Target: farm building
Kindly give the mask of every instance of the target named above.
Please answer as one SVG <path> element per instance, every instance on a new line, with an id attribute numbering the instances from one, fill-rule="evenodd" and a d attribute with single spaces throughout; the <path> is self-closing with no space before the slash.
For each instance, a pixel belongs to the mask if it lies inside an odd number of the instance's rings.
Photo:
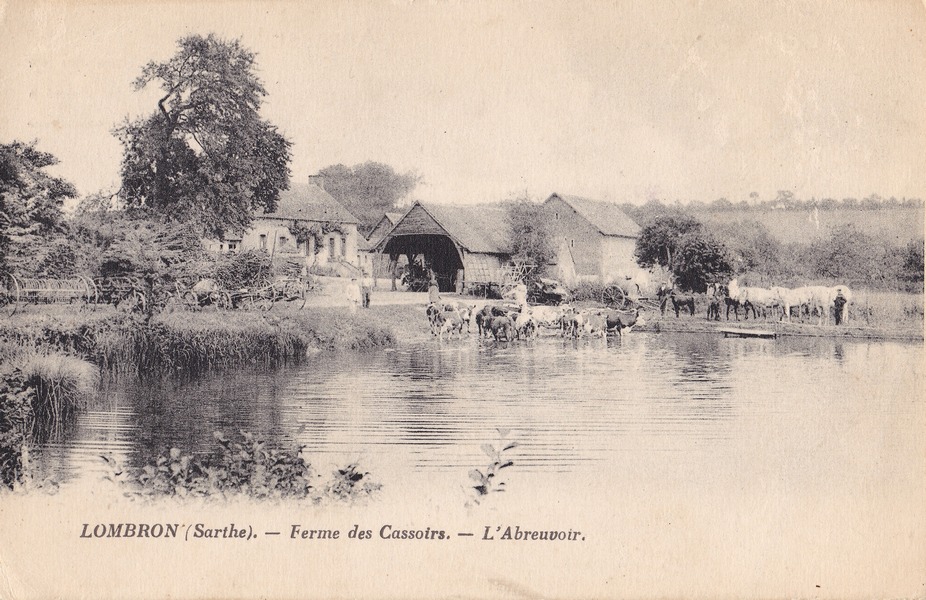
<path id="1" fill-rule="evenodd" d="M 394 226 L 402 217 L 404 213 L 400 212 L 386 212 L 373 228 L 367 236 L 367 240 L 373 248 Z"/>
<path id="2" fill-rule="evenodd" d="M 395 265 L 390 262 L 390 257 L 377 251 L 376 246 L 401 218 L 404 213 L 400 212 L 386 212 L 372 229 L 366 239 L 364 258 L 364 267 L 376 277 L 390 277 Z M 404 264 L 404 257 L 399 257 L 399 266 Z"/>
<path id="3" fill-rule="evenodd" d="M 410 265 L 418 265 L 425 270 L 433 271 L 442 292 L 460 291 L 477 284 L 499 283 L 504 280 L 504 268 L 511 259 L 507 239 L 507 213 L 502 205 L 489 205 L 453 206 L 416 202 L 375 245 L 375 251 L 388 255 L 393 266 L 403 255 Z"/>
<path id="4" fill-rule="evenodd" d="M 641 270 L 634 259 L 634 251 L 641 227 L 613 203 L 554 193 L 544 202 L 556 240 L 556 276 L 570 285 L 583 280 L 606 283 L 635 275 Z"/>
<path id="5" fill-rule="evenodd" d="M 358 219 L 321 187 L 313 181 L 308 183 L 293 183 L 288 191 L 281 192 L 277 208 L 274 212 L 257 214 L 247 232 L 227 235 L 223 240 L 212 240 L 207 242 L 207 249 L 223 253 L 255 249 L 263 250 L 274 256 L 302 259 L 307 267 L 318 265 L 330 267 L 336 270 L 341 266 L 360 267 L 362 263 L 361 250 L 365 244 L 361 243 L 357 228 Z"/>

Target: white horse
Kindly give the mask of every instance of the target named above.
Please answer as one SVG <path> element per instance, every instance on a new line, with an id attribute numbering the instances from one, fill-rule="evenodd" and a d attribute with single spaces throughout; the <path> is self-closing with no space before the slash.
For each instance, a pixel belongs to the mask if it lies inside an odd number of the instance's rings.
<path id="1" fill-rule="evenodd" d="M 852 294 L 850 289 L 844 285 L 839 285 L 831 287 L 819 286 L 814 286 L 810 288 L 813 294 L 813 306 L 817 308 L 820 312 L 820 319 L 818 319 L 818 324 L 829 324 L 830 308 L 835 307 L 835 302 L 837 295 L 841 293 L 846 301 L 843 310 L 843 317 L 846 324 L 848 324 L 849 316 L 849 306 L 852 300 Z"/>
<path id="2" fill-rule="evenodd" d="M 756 307 L 760 308 L 764 315 L 767 308 L 773 307 L 779 304 L 779 296 L 772 289 L 748 286 L 740 287 L 736 279 L 732 279 L 728 284 L 729 296 L 740 304 L 744 306 L 744 310 L 748 311 L 749 307 L 752 307 L 754 317 L 757 317 Z"/>
<path id="3" fill-rule="evenodd" d="M 829 324 L 830 308 L 834 307 L 837 294 L 841 292 L 846 301 L 843 313 L 844 320 L 848 324 L 849 314 L 849 305 L 852 300 L 851 290 L 844 284 L 831 287 L 823 286 L 807 286 L 791 289 L 780 287 L 770 288 L 777 297 L 777 301 L 782 310 L 782 318 L 786 317 L 789 322 L 792 307 L 800 309 L 807 305 L 809 312 L 818 311 L 818 325 Z"/>

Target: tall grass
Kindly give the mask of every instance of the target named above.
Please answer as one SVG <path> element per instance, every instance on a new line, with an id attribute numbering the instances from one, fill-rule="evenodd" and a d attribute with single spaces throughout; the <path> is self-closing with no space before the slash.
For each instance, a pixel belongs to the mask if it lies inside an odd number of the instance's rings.
<path id="1" fill-rule="evenodd" d="M 853 325 L 884 329 L 908 329 L 922 332 L 924 323 L 924 295 L 902 292 L 867 290 L 853 291 L 853 301 L 850 307 L 849 324 Z"/>
<path id="2" fill-rule="evenodd" d="M 113 311 L 103 315 L 41 314 L 20 318 L 14 327 L 0 328 L 0 354 L 31 349 L 48 349 L 80 356 L 112 372 L 139 373 L 180 371 L 193 372 L 216 366 L 225 366 L 243 363 L 273 363 L 304 358 L 310 350 L 361 350 L 395 345 L 395 336 L 390 328 L 366 314 L 350 314 L 346 309 L 328 308 L 314 310 L 267 312 L 230 311 L 172 312 L 150 318 Z"/>
<path id="3" fill-rule="evenodd" d="M 40 354 L 33 353 L 22 356 L 18 366 L 27 387 L 32 388 L 34 395 L 32 407 L 36 425 L 43 427 L 53 427 L 87 404 L 97 389 L 99 374 L 98 367 L 82 359 L 59 353 Z"/>

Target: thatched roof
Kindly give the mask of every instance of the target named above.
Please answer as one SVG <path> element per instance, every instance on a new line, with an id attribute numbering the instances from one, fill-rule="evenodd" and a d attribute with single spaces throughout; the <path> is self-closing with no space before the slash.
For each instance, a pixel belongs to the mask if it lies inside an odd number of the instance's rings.
<path id="1" fill-rule="evenodd" d="M 290 220 L 304 220 L 321 222 L 358 223 L 358 219 L 346 208 L 320 187 L 313 183 L 292 183 L 289 190 L 281 192 L 277 208 L 273 213 L 255 214 L 255 218 L 276 218 Z"/>
<path id="2" fill-rule="evenodd" d="M 611 202 L 600 201 L 574 196 L 554 193 L 545 201 L 549 203 L 553 198 L 557 198 L 571 207 L 581 216 L 604 235 L 637 238 L 640 232 L 640 226 L 622 211 L 619 205 Z"/>

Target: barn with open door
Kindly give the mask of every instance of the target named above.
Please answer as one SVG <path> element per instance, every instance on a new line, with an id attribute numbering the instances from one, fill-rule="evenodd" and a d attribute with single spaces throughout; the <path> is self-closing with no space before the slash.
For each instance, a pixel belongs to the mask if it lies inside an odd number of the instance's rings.
<path id="1" fill-rule="evenodd" d="M 375 246 L 376 251 L 389 255 L 393 266 L 403 254 L 411 265 L 419 265 L 436 277 L 441 292 L 460 292 L 474 285 L 498 284 L 504 281 L 506 265 L 511 261 L 508 238 L 507 210 L 500 205 L 451 206 L 416 202 Z"/>

